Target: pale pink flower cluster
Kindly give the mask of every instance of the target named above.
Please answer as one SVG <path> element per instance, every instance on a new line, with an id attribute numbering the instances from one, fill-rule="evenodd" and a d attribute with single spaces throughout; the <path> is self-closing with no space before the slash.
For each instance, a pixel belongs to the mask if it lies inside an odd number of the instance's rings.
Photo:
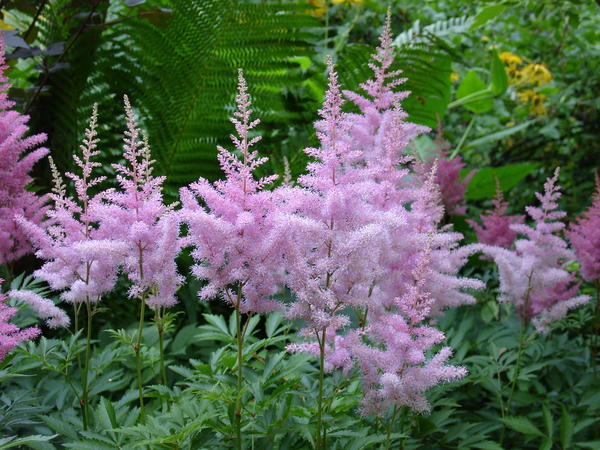
<path id="1" fill-rule="evenodd" d="M 566 234 L 574 249 L 578 260 L 581 265 L 581 273 L 584 279 L 590 281 L 600 281 L 600 177 L 596 173 L 596 190 L 593 196 L 592 204 L 576 222 L 571 223 Z"/>
<path id="2" fill-rule="evenodd" d="M 40 329 L 31 327 L 24 329 L 20 329 L 15 325 L 8 321 L 18 312 L 17 308 L 11 307 L 5 304 L 7 297 L 0 292 L 0 361 L 1 363 L 9 352 L 20 343 L 35 338 L 40 334 Z M 0 286 L 4 280 L 0 278 Z"/>
<path id="3" fill-rule="evenodd" d="M 55 305 L 51 300 L 46 299 L 31 291 L 21 290 L 13 290 L 8 292 L 9 298 L 20 301 L 26 304 L 35 312 L 38 317 L 45 320 L 47 325 L 52 328 L 61 327 L 68 327 L 70 320 L 67 314 L 61 309 L 55 306 Z"/>
<path id="4" fill-rule="evenodd" d="M 25 137 L 29 130 L 27 124 L 29 117 L 11 109 L 15 104 L 8 99 L 7 91 L 11 87 L 4 73 L 7 68 L 5 61 L 5 54 L 4 37 L 0 34 L 0 215 L 0 264 L 15 260 L 32 251 L 31 246 L 25 234 L 15 221 L 15 216 L 23 216 L 33 223 L 41 225 L 46 211 L 45 198 L 26 190 L 27 185 L 33 180 L 29 174 L 34 164 L 49 152 L 46 148 L 35 148 L 46 140 L 46 134 L 41 134 Z M 36 149 L 28 153 L 30 149 Z"/>
<path id="5" fill-rule="evenodd" d="M 181 249 L 179 234 L 179 221 L 172 212 L 173 206 L 164 204 L 162 194 L 162 186 L 166 178 L 152 176 L 152 163 L 149 145 L 136 123 L 133 111 L 126 95 L 124 99 L 127 127 L 125 136 L 123 157 L 127 163 L 111 165 L 117 173 L 116 178 L 120 185 L 120 189 L 105 191 L 93 206 L 90 217 L 98 223 L 97 235 L 99 239 L 112 242 L 119 247 L 119 264 L 132 283 L 129 293 L 131 297 L 144 297 L 150 307 L 171 307 L 177 302 L 175 294 L 183 279 L 177 272 L 175 260 Z"/>
<path id="6" fill-rule="evenodd" d="M 192 269 L 193 275 L 208 282 L 198 293 L 201 300 L 220 296 L 244 312 L 255 312 L 262 313 L 279 309 L 280 305 L 273 297 L 280 290 L 282 273 L 281 264 L 274 241 L 269 236 L 277 207 L 272 192 L 263 189 L 275 180 L 276 176 L 254 179 L 253 172 L 267 161 L 252 148 L 262 137 L 250 135 L 259 122 L 258 118 L 253 121 L 250 96 L 241 69 L 238 76 L 237 110 L 231 120 L 235 127 L 238 136 L 231 135 L 231 140 L 242 158 L 222 147 L 218 147 L 218 158 L 226 179 L 212 183 L 202 178 L 179 192 L 183 207 L 180 214 L 188 229 L 185 244 L 193 247 L 192 256 L 197 263 Z M 229 288 L 236 286 L 235 293 Z"/>
<path id="7" fill-rule="evenodd" d="M 185 246 L 192 246 L 193 275 L 207 282 L 198 295 L 205 300 L 219 295 L 243 312 L 260 313 L 284 308 L 287 317 L 304 320 L 303 336 L 319 340 L 290 345 L 290 350 L 319 353 L 319 342 L 326 347 L 326 368 L 359 366 L 365 375 L 365 411 L 383 412 L 381 408 L 392 404 L 407 405 L 418 411 L 427 410 L 425 391 L 434 384 L 462 377 L 466 371 L 446 364 L 451 352 L 447 347 L 433 354 L 431 349 L 445 338 L 442 333 L 427 325 L 429 318 L 449 307 L 475 301 L 465 289 L 481 289 L 482 282 L 457 276 L 472 250 L 457 248 L 462 235 L 438 228 L 443 215 L 434 167 L 423 184 L 415 175 L 411 156 L 405 153 L 410 140 L 429 129 L 408 122 L 399 102 L 409 94 L 392 89 L 404 80 L 390 70 L 393 60 L 389 20 L 371 64 L 375 76 L 361 85 L 367 96 L 341 90 L 333 63 L 329 61 L 329 85 L 316 127 L 320 146 L 304 150 L 313 160 L 294 185 L 290 179 L 274 190 L 265 189 L 275 177 L 255 178 L 252 172 L 265 162 L 252 147 L 261 139 L 254 131 L 260 121 L 251 119 L 252 109 L 246 83 L 240 71 L 238 79 L 237 110 L 232 119 L 237 135 L 231 136 L 236 152 L 219 147 L 219 160 L 226 179 L 212 183 L 203 178 L 179 192 L 183 206 L 180 215 L 186 226 Z M 358 106 L 360 113 L 344 113 L 344 96 Z M 360 328 L 348 329 L 353 313 L 361 318 Z M 282 303 L 276 299 L 284 290 L 293 296 L 291 302 Z"/>
<path id="8" fill-rule="evenodd" d="M 281 189 L 278 195 L 285 199 L 284 208 L 294 217 L 284 235 L 290 250 L 285 250 L 286 285 L 296 299 L 287 309 L 288 317 L 305 319 L 305 336 L 317 336 L 318 341 L 290 345 L 290 351 L 307 351 L 317 354 L 322 337 L 326 339 L 326 366 L 349 368 L 357 362 L 364 375 L 364 411 L 382 413 L 389 404 L 407 405 L 418 411 L 427 410 L 425 390 L 438 383 L 463 376 L 465 371 L 445 364 L 451 353 L 447 347 L 431 357 L 427 353 L 444 338 L 442 333 L 427 325 L 427 319 L 451 306 L 474 302 L 473 297 L 462 289 L 483 287 L 480 281 L 457 277 L 458 271 L 473 250 L 456 248 L 462 236 L 439 228 L 443 213 L 435 180 L 435 165 L 424 183 L 419 183 L 410 165 L 411 159 L 405 153 L 409 140 L 428 129 L 403 121 L 406 117 L 398 102 L 408 94 L 391 90 L 398 84 L 397 72 L 388 72 L 393 60 L 389 21 L 372 63 L 374 77 L 361 86 L 372 99 L 345 90 L 344 95 L 358 106 L 360 114 L 343 113 L 343 100 L 335 71 L 330 63 L 329 88 L 316 126 L 321 146 L 306 152 L 316 160 L 308 165 L 308 173 L 298 179 L 299 188 Z M 361 323 L 358 329 L 345 330 L 351 314 L 357 314 Z"/>
<path id="9" fill-rule="evenodd" d="M 480 216 L 481 221 L 481 225 L 471 219 L 467 219 L 467 223 L 476 231 L 478 241 L 483 244 L 505 248 L 511 247 L 518 233 L 510 227 L 513 224 L 520 224 L 524 222 L 525 217 L 521 215 L 507 215 L 506 212 L 509 206 L 508 202 L 504 201 L 503 195 L 499 185 L 497 185 L 496 196 L 493 201 L 493 208 Z"/>
<path id="10" fill-rule="evenodd" d="M 514 224 L 509 227 L 525 237 L 516 240 L 514 249 L 489 246 L 482 246 L 483 252 L 493 258 L 499 269 L 501 296 L 498 300 L 513 303 L 519 315 L 527 322 L 531 321 L 538 331 L 546 332 L 550 323 L 564 316 L 569 310 L 587 302 L 590 298 L 585 295 L 577 295 L 578 286 L 575 282 L 575 275 L 564 269 L 565 262 L 575 259 L 575 255 L 560 234 L 565 225 L 560 221 L 566 214 L 558 209 L 557 201 L 561 195 L 557 184 L 559 172 L 556 168 L 555 175 L 547 180 L 544 186 L 544 194 L 535 193 L 542 207 L 526 207 L 527 214 L 535 222 L 532 226 L 521 224 Z"/>
<path id="11" fill-rule="evenodd" d="M 51 159 L 55 186 L 52 193 L 53 206 L 47 213 L 50 223 L 45 229 L 21 216 L 18 221 L 37 249 L 36 255 L 47 262 L 33 275 L 48 282 L 51 288 L 62 292 L 61 297 L 68 302 L 98 302 L 106 294 L 113 290 L 120 270 L 127 274 L 133 285 L 130 290 L 131 296 L 143 296 L 151 307 L 171 306 L 176 302 L 175 292 L 182 281 L 176 270 L 175 257 L 180 253 L 179 223 L 171 208 L 163 204 L 161 190 L 164 177 L 153 177 L 149 148 L 145 139 L 140 139 L 141 131 L 137 128 L 131 107 L 125 97 L 125 109 L 127 121 L 124 155 L 127 165 L 114 164 L 120 189 L 98 189 L 105 177 L 93 175 L 93 170 L 101 165 L 93 160 L 99 154 L 97 132 L 97 109 L 95 105 L 81 148 L 81 156 L 73 155 L 80 174 L 66 173 L 75 186 L 75 197 L 67 196 L 67 188 Z M 92 189 L 98 191 L 94 196 L 90 193 Z"/>
<path id="12" fill-rule="evenodd" d="M 116 279 L 118 265 L 125 248 L 119 243 L 110 239 L 101 239 L 92 217 L 94 206 L 98 204 L 103 193 L 91 195 L 90 190 L 102 182 L 105 177 L 94 177 L 92 171 L 101 164 L 92 161 L 99 153 L 97 146 L 97 112 L 95 107 L 90 122 L 85 134 L 85 138 L 81 146 L 82 156 L 73 155 L 76 165 L 80 170 L 80 176 L 70 172 L 65 175 L 73 181 L 75 188 L 75 197 L 68 196 L 66 186 L 52 160 L 50 162 L 54 180 L 54 186 L 50 196 L 54 203 L 47 213 L 49 225 L 42 227 L 24 217 L 18 219 L 21 227 L 26 233 L 36 249 L 36 256 L 45 261 L 44 265 L 33 273 L 36 277 L 46 281 L 54 291 L 62 291 L 61 297 L 66 301 L 74 303 L 99 301 L 103 295 L 113 289 Z"/>

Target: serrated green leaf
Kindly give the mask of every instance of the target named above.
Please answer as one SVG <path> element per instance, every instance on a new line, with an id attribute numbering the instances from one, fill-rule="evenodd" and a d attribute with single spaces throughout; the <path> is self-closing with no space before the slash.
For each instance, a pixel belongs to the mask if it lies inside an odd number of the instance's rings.
<path id="1" fill-rule="evenodd" d="M 561 412 L 560 435 L 560 441 L 563 448 L 570 448 L 571 442 L 573 435 L 573 425 L 572 420 L 565 406 L 561 405 L 562 410 Z"/>
<path id="2" fill-rule="evenodd" d="M 543 437 L 544 435 L 538 427 L 534 425 L 532 421 L 528 418 L 523 416 L 517 416 L 513 417 L 507 417 L 502 420 L 507 426 L 523 434 L 531 436 L 536 436 Z"/>
<path id="3" fill-rule="evenodd" d="M 543 415 L 545 427 L 547 436 L 551 438 L 552 437 L 554 433 L 553 426 L 553 419 L 550 411 L 547 406 L 547 405 L 544 404 L 542 408 Z"/>

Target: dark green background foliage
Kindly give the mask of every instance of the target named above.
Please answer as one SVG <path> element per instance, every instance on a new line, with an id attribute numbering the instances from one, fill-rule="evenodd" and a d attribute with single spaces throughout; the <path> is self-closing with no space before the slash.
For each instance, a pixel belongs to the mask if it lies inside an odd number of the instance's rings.
<path id="1" fill-rule="evenodd" d="M 99 103 L 102 170 L 111 175 L 111 164 L 120 158 L 123 121 L 122 95 L 128 94 L 148 135 L 159 174 L 168 175 L 167 195 L 174 198 L 178 188 L 201 177 L 220 178 L 215 145 L 229 145 L 237 69 L 244 68 L 257 115 L 261 118 L 259 152 L 271 158 L 263 171 L 282 174 L 286 157 L 295 177 L 303 172 L 307 161 L 302 149 L 317 142 L 312 125 L 325 93 L 325 56 L 333 55 L 345 89 L 354 89 L 370 75 L 367 65 L 390 4 L 397 57 L 396 65 L 409 79 L 402 87 L 413 92 L 403 105 L 413 121 L 438 129 L 471 169 L 479 169 L 467 193 L 469 217 L 475 217 L 491 203 L 497 175 L 514 214 L 534 201 L 533 194 L 556 166 L 561 165 L 562 206 L 572 215 L 588 207 L 593 189 L 593 170 L 600 160 L 599 100 L 600 16 L 595 1 L 507 0 L 503 2 L 457 0 L 329 2 L 327 15 L 318 8 L 325 0 L 75 0 L 1 1 L 8 46 L 12 98 L 32 117 L 31 129 L 48 134 L 48 146 L 62 171 L 69 170 L 94 102 Z M 92 425 L 83 433 L 79 398 L 83 344 L 82 336 L 44 330 L 45 338 L 23 346 L 0 365 L 0 447 L 103 449 L 134 448 L 230 449 L 236 395 L 234 372 L 236 353 L 235 324 L 228 306 L 218 300 L 200 304 L 195 295 L 201 283 L 190 278 L 178 293 L 180 303 L 167 323 L 168 386 L 160 385 L 156 328 L 150 324 L 144 329 L 143 361 L 148 404 L 146 424 L 139 424 L 133 350 L 137 304 L 128 298 L 123 279 L 94 319 L 92 365 Z M 513 310 L 496 302 L 497 276 L 490 263 L 473 258 L 464 271 L 489 283 L 476 304 L 449 311 L 438 323 L 454 352 L 453 363 L 467 367 L 469 375 L 459 382 L 437 387 L 430 392 L 431 414 L 416 415 L 402 410 L 392 424 L 390 410 L 377 417 L 360 415 L 361 386 L 358 372 L 328 374 L 326 381 L 326 428 L 328 449 L 385 448 L 388 432 L 394 448 L 564 449 L 571 448 L 600 448 L 600 376 L 593 365 L 593 304 L 579 309 L 555 325 L 550 335 L 540 336 L 529 330 L 510 410 L 505 412 L 518 355 L 519 328 Z M 296 324 L 276 314 L 248 319 L 250 336 L 245 347 L 243 432 L 248 449 L 302 449 L 313 447 L 318 371 L 314 357 L 286 352 L 285 345 L 298 340 Z M 497 54 L 510 51 L 528 62 L 545 63 L 554 78 L 546 89 L 547 115 L 535 116 L 517 98 Z M 30 277 L 12 277 L 11 287 L 53 294 Z M 46 193 L 50 182 L 47 163 L 40 163 L 33 188 Z M 28 257 L 0 273 L 30 273 L 40 263 Z M 435 137 L 433 133 L 413 143 L 417 154 L 427 155 Z M 472 242 L 475 238 L 461 216 L 446 218 Z M 190 257 L 184 254 L 178 261 L 182 273 L 189 273 Z M 16 319 L 23 327 L 35 321 L 26 310 Z M 593 287 L 583 284 L 583 292 L 593 295 Z"/>

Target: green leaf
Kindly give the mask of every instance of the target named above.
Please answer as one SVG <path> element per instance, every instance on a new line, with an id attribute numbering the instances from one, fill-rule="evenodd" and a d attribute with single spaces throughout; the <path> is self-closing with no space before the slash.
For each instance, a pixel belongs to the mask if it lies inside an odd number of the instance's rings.
<path id="1" fill-rule="evenodd" d="M 499 140 L 503 139 L 511 135 L 523 130 L 536 121 L 535 119 L 520 124 L 512 127 L 505 128 L 500 131 L 489 134 L 475 139 L 466 144 L 465 144 L 464 148 L 471 148 Z"/>
<path id="2" fill-rule="evenodd" d="M 516 185 L 529 174 L 539 166 L 535 163 L 524 163 L 520 164 L 516 164 L 499 167 L 490 167 L 478 170 L 470 181 L 466 195 L 466 200 L 477 200 L 494 197 L 496 192 L 496 182 L 495 177 L 497 177 L 503 191 L 509 190 Z"/>
<path id="3" fill-rule="evenodd" d="M 491 80 L 490 79 L 492 93 L 495 95 L 500 95 L 504 93 L 508 87 L 508 78 L 503 63 L 500 59 L 496 50 L 493 50 L 491 57 L 491 64 L 490 68 Z"/>
<path id="4" fill-rule="evenodd" d="M 563 448 L 570 448 L 571 442 L 573 435 L 573 424 L 570 416 L 567 410 L 564 405 L 561 405 L 562 409 L 561 417 L 560 430 L 560 441 Z"/>
<path id="5" fill-rule="evenodd" d="M 226 323 L 223 317 L 221 316 L 209 314 L 203 314 L 203 316 L 206 320 L 208 322 L 222 332 L 225 336 L 231 337 L 232 335 L 230 333 Z"/>
<path id="6" fill-rule="evenodd" d="M 489 441 L 483 441 L 476 444 L 473 444 L 473 448 L 476 448 L 486 450 L 503 450 L 503 447 L 499 444 L 495 442 L 491 441 L 487 440 Z"/>
<path id="7" fill-rule="evenodd" d="M 548 438 L 545 438 L 539 448 L 539 450 L 551 450 L 553 446 L 553 443 L 552 439 Z"/>
<path id="8" fill-rule="evenodd" d="M 592 449 L 596 450 L 600 449 L 600 440 L 593 440 L 595 441 L 580 442 L 576 443 L 577 447 L 585 448 L 588 449 Z"/>
<path id="9" fill-rule="evenodd" d="M 487 6 L 481 9 L 474 18 L 472 23 L 469 30 L 474 30 L 500 15 L 506 8 L 506 6 L 501 4 L 492 4 L 494 5 Z"/>
<path id="10" fill-rule="evenodd" d="M 547 406 L 547 405 L 544 404 L 542 408 L 543 415 L 545 427 L 547 436 L 551 438 L 552 437 L 554 432 L 553 429 L 553 419 L 550 411 Z"/>
<path id="11" fill-rule="evenodd" d="M 509 427 L 523 434 L 531 436 L 535 436 L 544 437 L 544 435 L 537 426 L 535 426 L 531 420 L 526 417 L 520 416 L 513 417 L 507 417 L 501 420 Z"/>
<path id="12" fill-rule="evenodd" d="M 46 442 L 54 438 L 59 435 L 46 436 L 42 435 L 32 435 L 22 438 L 16 438 L 16 436 L 0 438 L 0 449 L 5 449 L 33 444 L 42 442 Z"/>
<path id="13" fill-rule="evenodd" d="M 493 103 L 490 97 L 490 93 L 482 79 L 479 76 L 476 71 L 472 70 L 466 74 L 457 90 L 456 95 L 457 99 L 456 106 L 460 105 L 473 112 L 478 113 L 484 113 L 488 111 L 493 107 Z"/>

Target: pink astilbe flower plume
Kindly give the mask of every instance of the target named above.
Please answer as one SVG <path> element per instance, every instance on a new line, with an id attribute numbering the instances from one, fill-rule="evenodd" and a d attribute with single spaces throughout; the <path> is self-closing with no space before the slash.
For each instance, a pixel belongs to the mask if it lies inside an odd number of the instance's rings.
<path id="1" fill-rule="evenodd" d="M 593 196 L 592 205 L 574 222 L 570 224 L 569 229 L 566 233 L 569 240 L 574 248 L 577 259 L 581 265 L 581 273 L 584 279 L 591 282 L 600 280 L 600 177 L 596 171 L 596 190 Z"/>
<path id="2" fill-rule="evenodd" d="M 96 149 L 98 142 L 96 129 L 97 125 L 97 109 L 94 105 L 92 116 L 81 147 L 81 156 L 74 155 L 75 164 L 79 169 L 79 174 L 71 173 L 65 175 L 73 181 L 75 188 L 75 197 L 67 195 L 67 187 L 50 157 L 50 163 L 54 181 L 54 187 L 50 195 L 53 205 L 47 212 L 49 226 L 45 228 L 23 216 L 18 217 L 18 222 L 37 250 L 35 255 L 47 262 L 33 274 L 38 278 L 46 281 L 53 290 L 62 291 L 61 297 L 69 302 L 98 302 L 105 293 L 112 291 L 116 279 L 118 262 L 123 251 L 123 245 L 110 239 L 103 239 L 99 236 L 94 219 L 94 207 L 104 193 L 92 195 L 90 190 L 96 188 L 103 181 L 105 177 L 93 177 L 93 170 L 100 165 L 92 159 L 100 153 Z"/>
<path id="3" fill-rule="evenodd" d="M 324 349 L 326 371 L 340 367 L 348 371 L 356 362 L 364 374 L 364 411 L 381 413 L 391 404 L 410 406 L 417 411 L 426 410 L 425 390 L 438 383 L 464 376 L 464 369 L 445 365 L 451 353 L 447 347 L 429 360 L 424 354 L 444 339 L 443 334 L 425 324 L 432 315 L 439 314 L 447 307 L 475 301 L 463 288 L 479 289 L 484 285 L 480 281 L 459 277 L 458 272 L 474 249 L 459 249 L 458 244 L 463 235 L 438 228 L 445 211 L 440 203 L 439 186 L 435 182 L 437 163 L 424 181 L 416 177 L 410 166 L 412 157 L 405 152 L 411 140 L 428 128 L 408 123 L 399 103 L 408 93 L 394 93 L 396 73 L 387 73 L 392 61 L 389 19 L 373 62 L 374 77 L 362 86 L 370 99 L 344 90 L 344 95 L 359 106 L 360 114 L 344 113 L 341 92 L 333 65 L 329 61 L 329 85 L 319 120 L 315 124 L 321 146 L 305 150 L 316 161 L 309 163 L 307 175 L 300 176 L 297 189 L 281 188 L 277 192 L 284 198 L 283 207 L 295 217 L 285 235 L 286 284 L 296 300 L 286 309 L 289 317 L 303 319 L 306 325 L 302 335 L 317 337 L 317 342 L 294 343 L 287 348 L 291 351 L 305 351 L 318 355 Z M 348 315 L 354 313 L 359 317 L 359 327 L 348 330 Z"/>
<path id="4" fill-rule="evenodd" d="M 521 224 L 512 224 L 510 228 L 525 237 L 516 241 L 514 250 L 491 246 L 482 246 L 484 253 L 493 258 L 499 269 L 501 296 L 499 300 L 514 304 L 517 312 L 526 322 L 532 321 L 538 331 L 546 332 L 550 323 L 564 316 L 569 310 L 587 302 L 590 298 L 585 295 L 576 295 L 578 286 L 574 282 L 574 275 L 566 271 L 563 266 L 566 262 L 575 258 L 575 254 L 559 234 L 566 226 L 560 221 L 566 214 L 558 209 L 557 201 L 561 195 L 557 183 L 560 169 L 556 169 L 554 176 L 546 181 L 543 194 L 535 193 L 542 207 L 526 207 L 527 214 L 535 222 L 532 226 Z"/>
<path id="5" fill-rule="evenodd" d="M 46 199 L 26 190 L 26 186 L 33 180 L 29 174 L 34 164 L 48 154 L 48 148 L 35 148 L 46 140 L 46 134 L 41 134 L 25 137 L 29 130 L 27 124 L 29 117 L 11 109 L 15 104 L 8 99 L 9 80 L 4 74 L 8 66 L 5 63 L 5 46 L 3 34 L 0 38 L 0 264 L 15 260 L 32 251 L 31 245 L 28 241 L 26 234 L 18 225 L 15 217 L 20 216 L 39 226 L 43 226 L 43 221 L 46 210 L 45 204 Z M 36 149 L 28 153 L 32 149 Z"/>
<path id="6" fill-rule="evenodd" d="M 17 308 L 11 307 L 6 304 L 7 297 L 0 292 L 0 361 L 1 363 L 9 352 L 20 343 L 37 337 L 42 332 L 37 328 L 32 328 L 20 329 L 15 325 L 8 321 L 18 312 Z M 4 280 L 0 278 L 0 286 Z"/>
<path id="7" fill-rule="evenodd" d="M 499 184 L 499 180 L 496 177 L 496 196 L 493 201 L 493 209 L 488 211 L 480 216 L 482 224 L 480 225 L 473 220 L 467 218 L 467 222 L 476 232 L 479 243 L 510 249 L 518 233 L 510 227 L 513 224 L 520 224 L 524 222 L 525 217 L 521 215 L 506 215 L 509 204 L 505 201 Z"/>
<path id="8" fill-rule="evenodd" d="M 281 282 L 282 270 L 273 241 L 267 238 L 271 233 L 273 214 L 277 208 L 271 192 L 263 189 L 275 180 L 277 176 L 255 178 L 253 172 L 268 160 L 264 157 L 259 157 L 258 152 L 252 148 L 260 140 L 260 136 L 252 136 L 254 128 L 260 123 L 259 119 L 252 119 L 251 99 L 241 68 L 238 74 L 238 91 L 236 97 L 237 110 L 231 119 L 238 135 L 231 135 L 231 139 L 239 155 L 222 147 L 218 146 L 218 158 L 225 178 L 214 183 L 202 178 L 180 191 L 183 207 L 180 215 L 189 229 L 184 243 L 193 247 L 192 256 L 197 263 L 191 270 L 198 279 L 209 281 L 198 293 L 201 300 L 221 296 L 242 312 L 263 313 L 279 309 L 281 305 L 272 297 L 278 292 Z"/>
<path id="9" fill-rule="evenodd" d="M 437 132 L 438 137 L 434 141 L 435 146 L 433 150 L 433 155 L 430 155 L 425 162 L 416 162 L 415 167 L 418 174 L 424 178 L 429 174 L 434 163 L 437 163 L 436 182 L 439 185 L 441 201 L 447 214 L 454 215 L 466 215 L 465 195 L 469 183 L 477 170 L 472 170 L 463 178 L 461 178 L 461 172 L 466 166 L 460 155 L 450 157 L 449 151 L 450 145 L 442 136 L 442 131 L 440 126 Z"/>
<path id="10" fill-rule="evenodd" d="M 120 189 L 105 191 L 93 207 L 94 219 L 99 223 L 98 234 L 100 238 L 113 241 L 120 246 L 122 259 L 120 264 L 132 283 L 129 293 L 131 297 L 143 297 L 148 305 L 154 308 L 173 306 L 177 301 L 175 294 L 183 279 L 177 272 L 175 260 L 181 249 L 181 240 L 179 236 L 179 220 L 172 210 L 174 205 L 164 205 L 161 190 L 166 177 L 156 177 L 151 174 L 153 170 L 150 149 L 146 138 L 138 127 L 128 97 L 124 96 L 125 111 L 127 124 L 124 142 L 124 154 L 125 164 L 113 164 Z"/>
<path id="11" fill-rule="evenodd" d="M 59 327 L 68 327 L 70 320 L 67 314 L 61 309 L 55 306 L 55 305 L 51 300 L 46 299 L 31 291 L 19 290 L 13 290 L 8 292 L 9 298 L 20 301 L 28 305 L 40 318 L 45 319 L 48 326 L 52 328 Z"/>

